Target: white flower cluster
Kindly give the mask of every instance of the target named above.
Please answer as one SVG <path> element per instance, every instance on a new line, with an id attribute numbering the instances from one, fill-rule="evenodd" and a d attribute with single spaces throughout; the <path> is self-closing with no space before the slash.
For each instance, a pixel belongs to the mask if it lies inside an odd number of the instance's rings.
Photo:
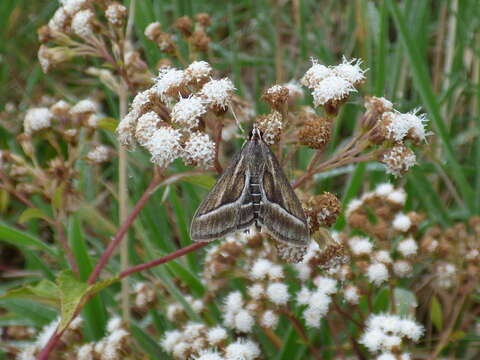
<path id="1" fill-rule="evenodd" d="M 316 288 L 312 290 L 304 285 L 301 289 L 296 298 L 297 304 L 301 306 L 306 305 L 302 315 L 308 327 L 315 328 L 319 328 L 321 324 L 321 319 L 327 314 L 331 301 L 331 296 L 337 292 L 337 281 L 328 277 L 317 276 L 313 281 Z"/>
<path id="2" fill-rule="evenodd" d="M 197 166 L 208 167 L 212 166 L 215 155 L 215 145 L 208 135 L 197 131 L 202 117 L 211 109 L 225 109 L 230 103 L 235 89 L 231 81 L 225 78 L 221 80 L 208 79 L 213 71 L 206 61 L 197 61 L 192 63 L 184 70 L 167 67 L 162 68 L 152 87 L 136 95 L 129 112 L 122 120 L 117 129 L 118 140 L 125 146 L 130 147 L 137 143 L 146 148 L 152 154 L 151 161 L 161 167 L 168 167 L 176 158 L 182 158 L 186 164 Z M 170 114 L 170 117 L 149 109 L 157 109 L 160 102 Z M 181 93 L 189 93 L 189 97 L 181 97 Z"/>
<path id="3" fill-rule="evenodd" d="M 182 304 L 175 302 L 167 306 L 166 315 L 167 319 L 173 322 L 186 315 L 185 308 Z M 189 304 L 193 311 L 199 314 L 204 310 L 205 306 L 203 300 L 194 298 L 190 295 L 184 295 L 184 300 Z"/>
<path id="4" fill-rule="evenodd" d="M 364 75 L 365 71 L 360 68 L 361 60 L 353 59 L 349 61 L 344 57 L 342 63 L 338 65 L 328 67 L 319 63 L 313 59 L 312 65 L 301 80 L 301 84 L 311 89 L 314 101 L 316 107 L 324 105 L 329 102 L 335 101 L 340 101 L 344 99 L 352 92 L 356 92 L 355 86 L 361 83 L 365 77 Z"/>
<path id="5" fill-rule="evenodd" d="M 93 359 L 110 360 L 121 358 L 124 351 L 129 341 L 131 335 L 127 330 L 123 328 L 122 320 L 118 317 L 112 317 L 107 324 L 107 335 L 96 343 L 87 343 L 81 346 L 77 352 L 77 360 L 89 360 Z"/>
<path id="6" fill-rule="evenodd" d="M 389 139 L 397 143 L 401 142 L 408 136 L 412 139 L 418 142 L 421 142 L 426 140 L 427 133 L 425 129 L 425 124 L 427 121 L 425 114 L 418 114 L 419 110 L 418 108 L 408 113 L 401 113 L 397 111 L 382 113 L 382 119 L 386 122 L 387 135 Z"/>
<path id="7" fill-rule="evenodd" d="M 24 123 L 24 130 L 25 134 L 30 135 L 35 132 L 51 127 L 51 122 L 53 115 L 51 111 L 48 108 L 42 107 L 40 108 L 32 108 L 28 110 L 25 116 Z"/>
<path id="8" fill-rule="evenodd" d="M 252 360 L 257 359 L 260 355 L 260 349 L 257 344 L 249 340 L 240 339 L 227 345 L 228 335 L 227 331 L 221 327 L 207 328 L 204 324 L 190 322 L 183 327 L 182 331 L 178 330 L 167 331 L 161 341 L 161 346 L 167 353 L 172 354 L 174 358 L 179 359 L 212 360 Z"/>
<path id="9" fill-rule="evenodd" d="M 401 318 L 396 315 L 390 314 L 379 314 L 381 315 L 372 314 L 368 319 L 366 329 L 360 339 L 360 343 L 363 344 L 371 353 L 381 352 L 383 357 L 379 357 L 376 359 L 389 359 L 393 349 L 399 349 L 403 340 L 407 339 L 417 343 L 422 336 L 424 331 L 423 327 L 413 320 L 405 318 Z M 404 354 L 402 359 L 409 359 L 408 355 Z"/>
<path id="10" fill-rule="evenodd" d="M 110 148 L 104 145 L 100 145 L 98 146 L 97 146 L 86 155 L 87 160 L 97 164 L 102 163 L 108 161 L 110 152 Z"/>

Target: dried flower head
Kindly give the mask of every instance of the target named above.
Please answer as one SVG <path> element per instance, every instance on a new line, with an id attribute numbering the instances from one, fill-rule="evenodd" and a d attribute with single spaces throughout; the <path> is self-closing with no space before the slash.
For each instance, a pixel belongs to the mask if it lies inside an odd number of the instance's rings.
<path id="1" fill-rule="evenodd" d="M 95 163 L 100 163 L 108 161 L 110 156 L 110 150 L 107 146 L 101 145 L 99 145 L 89 152 L 86 157 L 88 161 Z"/>
<path id="2" fill-rule="evenodd" d="M 288 101 L 289 93 L 289 89 L 281 85 L 274 85 L 263 92 L 262 96 L 262 100 L 264 101 L 274 109 L 281 110 L 284 104 Z"/>
<path id="3" fill-rule="evenodd" d="M 259 115 L 256 120 L 256 125 L 262 133 L 262 137 L 265 142 L 270 145 L 275 143 L 279 141 L 283 125 L 282 122 L 282 117 L 281 113 L 277 111 L 273 111 L 272 113 L 265 115 Z"/>
<path id="4" fill-rule="evenodd" d="M 95 16 L 95 14 L 89 9 L 85 9 L 87 10 L 82 10 L 77 12 L 73 17 L 71 25 L 73 32 L 80 37 L 87 38 L 93 36 L 93 31 L 92 22 Z"/>
<path id="5" fill-rule="evenodd" d="M 325 105 L 328 103 L 337 104 L 344 100 L 348 97 L 351 92 L 356 92 L 356 90 L 352 84 L 348 81 L 341 77 L 337 76 L 330 76 L 318 82 L 312 93 L 315 107 Z"/>
<path id="6" fill-rule="evenodd" d="M 204 61 L 193 61 L 185 70 L 185 78 L 187 83 L 195 85 L 202 85 L 209 80 L 210 76 L 213 74 L 213 70 L 208 62 Z"/>
<path id="7" fill-rule="evenodd" d="M 310 197 L 303 203 L 304 210 L 311 233 L 313 233 L 318 230 L 320 226 L 324 226 L 328 227 L 334 224 L 341 210 L 341 204 L 337 197 L 331 193 L 325 192 L 324 194 Z"/>
<path id="8" fill-rule="evenodd" d="M 166 103 L 170 100 L 178 97 L 179 93 L 180 95 L 185 85 L 185 78 L 184 71 L 172 68 L 162 68 L 155 82 L 155 88 L 162 101 Z"/>
<path id="9" fill-rule="evenodd" d="M 109 23 L 116 26 L 122 26 L 125 21 L 127 14 L 127 10 L 125 6 L 117 2 L 112 2 L 114 3 L 109 4 L 106 11 L 105 10 L 105 15 Z"/>
<path id="10" fill-rule="evenodd" d="M 30 135 L 36 132 L 50 127 L 53 116 L 52 112 L 47 108 L 32 108 L 28 110 L 25 116 L 24 123 L 24 130 L 25 134 Z"/>
<path id="11" fill-rule="evenodd" d="M 178 18 L 177 18 L 174 24 L 175 26 L 181 33 L 184 37 L 190 37 L 192 33 L 193 25 L 192 20 L 187 16 L 183 16 Z"/>
<path id="12" fill-rule="evenodd" d="M 209 47 L 210 42 L 211 40 L 206 33 L 203 28 L 198 28 L 198 29 L 194 31 L 191 37 L 191 42 L 194 47 L 197 51 L 203 52 L 207 52 Z"/>
<path id="13" fill-rule="evenodd" d="M 331 119 L 324 117 L 319 117 L 313 114 L 309 115 L 304 115 L 305 119 L 302 126 L 299 131 L 298 136 L 300 143 L 311 148 L 320 150 L 324 148 L 326 144 L 330 141 L 332 133 L 332 129 L 333 125 Z"/>
<path id="14" fill-rule="evenodd" d="M 379 161 L 386 165 L 386 169 L 387 173 L 394 175 L 396 178 L 402 175 L 412 167 L 416 164 L 416 157 L 413 151 L 408 148 L 404 145 L 397 145 L 392 148 L 388 150 L 380 157 Z"/>
<path id="15" fill-rule="evenodd" d="M 232 97 L 235 90 L 234 86 L 230 79 L 224 78 L 220 80 L 215 80 L 213 79 L 208 82 L 204 84 L 199 94 L 205 101 L 206 105 L 213 111 L 216 113 L 221 114 L 225 112 L 232 101 Z"/>
<path id="16" fill-rule="evenodd" d="M 349 82 L 354 86 L 358 86 L 362 82 L 363 82 L 365 78 L 364 73 L 367 71 L 360 68 L 362 61 L 358 59 L 347 60 L 344 56 L 341 64 L 337 65 L 332 68 L 332 72 L 336 75 L 343 78 Z"/>

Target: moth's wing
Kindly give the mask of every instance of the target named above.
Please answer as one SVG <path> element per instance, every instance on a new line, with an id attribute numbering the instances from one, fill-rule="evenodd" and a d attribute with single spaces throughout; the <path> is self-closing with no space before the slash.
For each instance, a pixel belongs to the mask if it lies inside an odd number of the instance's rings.
<path id="1" fill-rule="evenodd" d="M 248 186 L 247 171 L 245 151 L 247 144 L 242 150 L 235 155 L 230 164 L 221 176 L 210 192 L 199 206 L 193 218 L 190 228 L 190 238 L 196 241 L 206 241 L 215 239 L 223 236 L 231 232 L 250 226 L 253 221 L 253 212 L 245 198 L 248 194 Z"/>
<path id="2" fill-rule="evenodd" d="M 265 143 L 262 144 L 266 163 L 263 174 L 262 183 L 263 187 L 262 200 L 263 203 L 260 212 L 263 228 L 275 239 L 292 245 L 301 246 L 306 246 L 310 239 L 308 226 L 304 212 L 301 204 L 276 158 Z"/>

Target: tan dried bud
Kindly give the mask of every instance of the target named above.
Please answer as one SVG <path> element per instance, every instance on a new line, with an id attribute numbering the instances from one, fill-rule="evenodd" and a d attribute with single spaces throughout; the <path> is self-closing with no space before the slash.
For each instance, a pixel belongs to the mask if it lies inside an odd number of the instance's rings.
<path id="1" fill-rule="evenodd" d="M 53 38 L 52 33 L 49 26 L 48 25 L 44 25 L 37 29 L 37 33 L 39 42 L 43 44 L 48 42 L 52 40 Z"/>
<path id="2" fill-rule="evenodd" d="M 182 16 L 175 21 L 175 27 L 181 32 L 183 36 L 188 37 L 190 37 L 192 33 L 193 25 L 192 20 L 187 16 Z"/>
<path id="3" fill-rule="evenodd" d="M 387 169 L 385 170 L 389 173 L 397 177 L 402 175 L 406 172 L 413 166 L 416 164 L 416 157 L 414 152 L 410 149 L 404 145 L 396 145 L 379 156 L 378 160 L 382 163 L 386 165 Z"/>
<path id="4" fill-rule="evenodd" d="M 50 48 L 44 45 L 41 45 L 38 52 L 38 58 L 43 72 L 46 73 L 59 64 L 68 60 L 72 58 L 74 55 L 73 51 L 72 51 L 66 47 L 54 47 Z"/>
<path id="5" fill-rule="evenodd" d="M 277 110 L 281 110 L 284 104 L 288 101 L 289 95 L 289 91 L 286 87 L 279 85 L 275 85 L 264 91 L 261 98 L 266 103 L 272 108 Z"/>
<path id="6" fill-rule="evenodd" d="M 105 12 L 105 15 L 109 23 L 115 26 L 122 26 L 125 22 L 125 20 L 127 16 L 127 8 L 123 5 L 117 2 L 114 2 L 110 4 Z"/>
<path id="7" fill-rule="evenodd" d="M 259 115 L 256 119 L 256 125 L 262 133 L 263 140 L 270 145 L 278 142 L 280 138 L 281 133 L 283 126 L 282 121 L 282 117 L 281 113 L 277 111 L 273 111 L 273 112 L 267 115 Z"/>
<path id="8" fill-rule="evenodd" d="M 69 116 L 69 112 L 71 107 L 66 101 L 62 100 L 60 100 L 54 104 L 50 107 L 50 111 L 57 117 L 61 119 L 65 119 Z"/>
<path id="9" fill-rule="evenodd" d="M 145 29 L 144 33 L 147 38 L 152 41 L 156 41 L 157 37 L 159 36 L 162 31 L 162 28 L 160 23 L 158 22 L 153 22 L 155 23 L 150 23 Z"/>
<path id="10" fill-rule="evenodd" d="M 322 226 L 330 227 L 334 224 L 341 210 L 341 204 L 337 197 L 331 193 L 325 192 L 323 195 L 311 196 L 308 200 L 304 202 L 304 210 L 311 233 L 314 233 Z"/>
<path id="11" fill-rule="evenodd" d="M 247 247 L 252 248 L 258 248 L 262 247 L 264 239 L 263 238 L 262 234 L 258 233 L 248 238 L 247 243 Z"/>
<path id="12" fill-rule="evenodd" d="M 313 115 L 307 115 L 302 127 L 299 131 L 298 138 L 301 144 L 309 147 L 313 149 L 317 149 L 319 150 L 324 148 L 326 144 L 330 141 L 332 133 L 332 123 L 329 118 L 324 117 L 320 117 Z"/>
<path id="13" fill-rule="evenodd" d="M 155 41 L 159 47 L 160 50 L 166 53 L 171 55 L 175 55 L 176 53 L 176 47 L 172 37 L 169 33 L 164 32 L 160 32 Z"/>
<path id="14" fill-rule="evenodd" d="M 342 243 L 336 242 L 332 239 L 329 243 L 325 244 L 325 237 L 321 233 L 329 231 L 325 229 L 321 229 L 312 235 L 312 238 L 316 241 L 322 243 L 323 250 L 321 251 L 319 255 L 314 257 L 310 259 L 309 264 L 314 267 L 318 266 L 322 269 L 327 269 L 332 268 L 338 265 L 344 264 L 348 261 L 348 257 L 346 254 L 345 248 Z"/>
<path id="15" fill-rule="evenodd" d="M 193 32 L 193 33 L 191 37 L 191 42 L 195 49 L 201 52 L 207 52 L 209 47 L 210 39 L 207 35 L 203 29 L 198 29 Z"/>
<path id="16" fill-rule="evenodd" d="M 205 13 L 199 13 L 195 15 L 195 21 L 200 25 L 205 28 L 209 27 L 211 24 L 211 18 L 209 14 Z"/>
<path id="17" fill-rule="evenodd" d="M 393 104 L 389 101 L 382 97 L 366 96 L 365 98 L 364 105 L 367 110 L 361 119 L 361 124 L 362 128 L 367 129 L 371 129 L 377 122 L 383 113 L 387 112 L 391 112 L 393 109 Z"/>

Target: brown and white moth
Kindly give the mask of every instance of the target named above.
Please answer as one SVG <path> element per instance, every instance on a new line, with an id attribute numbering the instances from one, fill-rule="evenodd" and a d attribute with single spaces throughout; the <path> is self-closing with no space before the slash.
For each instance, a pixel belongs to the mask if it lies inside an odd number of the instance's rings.
<path id="1" fill-rule="evenodd" d="M 310 238 L 306 218 L 300 202 L 290 184 L 275 156 L 263 140 L 261 131 L 254 127 L 249 138 L 242 148 L 234 157 L 213 188 L 200 205 L 193 218 L 190 229 L 190 237 L 196 241 L 209 241 L 226 235 L 232 232 L 243 230 L 253 225 L 267 233 L 277 241 L 283 251 L 297 248 L 305 251 Z"/>

